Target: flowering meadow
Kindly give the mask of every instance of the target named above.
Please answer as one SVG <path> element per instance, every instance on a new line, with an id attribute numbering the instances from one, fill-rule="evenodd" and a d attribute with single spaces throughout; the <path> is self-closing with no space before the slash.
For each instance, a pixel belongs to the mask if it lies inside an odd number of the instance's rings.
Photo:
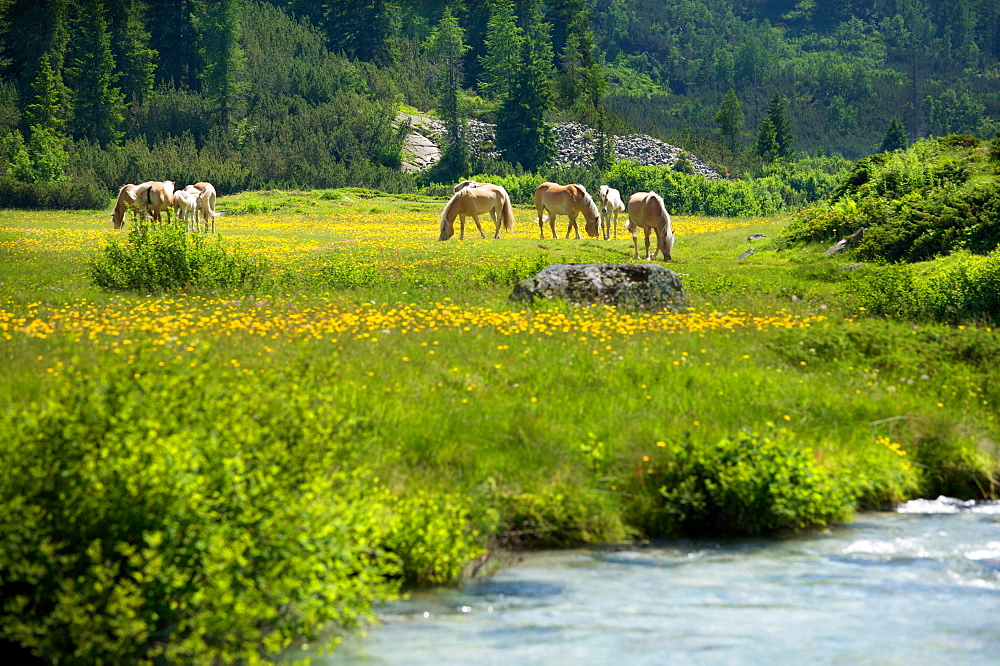
<path id="1" fill-rule="evenodd" d="M 232 249 L 266 259 L 268 279 L 250 291 L 183 289 L 160 293 L 105 292 L 90 285 L 86 264 L 112 236 L 106 213 L 0 213 L 0 377 L 3 486 L 0 531 L 17 536 L 0 546 L 1 637 L 42 655 L 73 652 L 99 658 L 256 661 L 332 625 L 347 631 L 370 619 L 372 603 L 398 595 L 404 585 L 446 584 L 489 566 L 490 556 L 505 548 L 552 547 L 689 533 L 761 534 L 837 523 L 857 509 L 875 508 L 922 494 L 976 496 L 995 494 L 999 335 L 982 325 L 935 326 L 870 318 L 840 290 L 840 268 L 818 248 L 791 250 L 770 243 L 785 221 L 675 217 L 675 269 L 689 288 L 692 305 L 686 312 L 648 312 L 550 302 L 526 306 L 506 299 L 514 283 L 554 261 L 632 261 L 632 239 L 540 239 L 533 210 L 518 209 L 514 235 L 483 239 L 467 224 L 465 240 L 436 241 L 442 199 L 395 199 L 357 190 L 251 193 L 220 199 L 219 235 Z M 754 233 L 756 254 L 737 262 Z"/>

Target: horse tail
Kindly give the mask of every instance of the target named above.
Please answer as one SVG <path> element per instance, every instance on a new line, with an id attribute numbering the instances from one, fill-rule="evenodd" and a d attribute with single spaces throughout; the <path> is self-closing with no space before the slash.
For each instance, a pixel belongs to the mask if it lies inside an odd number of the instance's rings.
<path id="1" fill-rule="evenodd" d="M 509 232 L 513 232 L 515 220 L 515 218 L 510 197 L 507 191 L 501 187 L 500 192 L 502 199 L 502 203 L 501 216 L 504 229 Z"/>

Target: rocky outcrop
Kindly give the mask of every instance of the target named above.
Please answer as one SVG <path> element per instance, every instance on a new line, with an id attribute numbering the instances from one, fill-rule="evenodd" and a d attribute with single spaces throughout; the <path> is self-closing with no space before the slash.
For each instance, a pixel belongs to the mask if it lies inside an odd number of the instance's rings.
<path id="1" fill-rule="evenodd" d="M 516 301 L 529 301 L 558 298 L 577 304 L 607 304 L 625 308 L 652 310 L 670 309 L 677 312 L 687 307 L 689 301 L 678 274 L 660 264 L 620 264 L 588 263 L 584 264 L 552 264 L 541 271 L 534 277 L 520 281 L 513 289 L 509 299 Z"/>
<path id="2" fill-rule="evenodd" d="M 703 161 L 681 149 L 647 135 L 636 134 L 612 137 L 613 151 L 617 159 L 633 161 L 645 166 L 664 166 L 673 167 L 682 156 L 688 160 L 696 173 L 709 178 L 721 178 L 720 174 Z M 444 125 L 440 121 L 428 117 L 401 113 L 397 119 L 401 122 L 409 122 L 411 130 L 404 147 L 403 170 L 410 172 L 425 171 L 440 159 L 440 146 L 444 133 Z M 552 126 L 556 136 L 557 155 L 555 159 L 557 166 L 576 166 L 589 164 L 594 161 L 597 149 L 597 132 L 588 126 L 577 123 L 563 123 Z M 466 126 L 470 147 L 478 157 L 498 158 L 500 154 L 495 145 L 494 125 L 471 119 Z"/>

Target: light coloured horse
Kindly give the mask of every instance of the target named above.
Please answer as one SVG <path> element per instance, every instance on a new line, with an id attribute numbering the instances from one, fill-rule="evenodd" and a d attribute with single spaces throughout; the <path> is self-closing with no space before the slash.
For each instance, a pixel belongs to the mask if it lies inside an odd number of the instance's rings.
<path id="1" fill-rule="evenodd" d="M 484 184 L 477 181 L 471 180 L 465 180 L 455 185 L 452 192 L 457 192 L 466 187 L 473 187 L 482 185 Z"/>
<path id="2" fill-rule="evenodd" d="M 169 218 L 173 203 L 174 183 L 171 181 L 148 181 L 137 187 L 143 188 L 147 188 L 147 194 L 145 204 L 146 212 L 151 216 L 152 220 L 158 223 L 161 222 L 161 214 L 165 212 L 169 222 Z"/>
<path id="3" fill-rule="evenodd" d="M 603 229 L 603 234 L 604 240 L 609 240 L 613 221 L 613 227 L 614 237 L 617 238 L 618 220 L 618 216 L 619 212 L 625 212 L 626 207 L 618 190 L 607 185 L 601 185 L 598 190 L 600 205 L 601 225 Z"/>
<path id="4" fill-rule="evenodd" d="M 119 230 L 125 225 L 125 212 L 130 212 L 134 221 L 138 219 L 138 215 L 145 210 L 145 205 L 140 203 L 138 199 L 139 193 L 135 184 L 130 183 L 122 186 L 119 190 L 116 203 L 111 215 L 111 219 L 114 229 Z"/>
<path id="5" fill-rule="evenodd" d="M 178 219 L 186 224 L 188 231 L 195 231 L 198 229 L 197 210 L 197 192 L 191 185 L 183 190 L 176 191 L 173 196 L 173 204 L 174 212 Z"/>
<path id="6" fill-rule="evenodd" d="M 671 261 L 674 241 L 671 225 L 671 219 L 660 196 L 654 192 L 637 192 L 630 197 L 627 208 L 628 212 L 628 219 L 627 230 L 631 233 L 635 249 L 634 258 L 639 259 L 637 235 L 640 228 L 645 230 L 645 242 L 646 260 L 653 260 L 658 252 L 662 253 L 662 261 Z M 651 231 L 656 233 L 657 244 L 651 256 L 649 252 Z"/>
<path id="7" fill-rule="evenodd" d="M 501 225 L 508 233 L 513 231 L 515 218 L 509 195 L 502 186 L 484 183 L 473 185 L 466 185 L 457 190 L 445 206 L 441 216 L 440 233 L 439 240 L 448 240 L 454 235 L 454 221 L 457 216 L 460 220 L 460 239 L 464 239 L 465 219 L 467 215 L 472 217 L 483 238 L 485 238 L 478 216 L 488 212 L 494 221 L 496 228 L 494 238 L 500 238 Z"/>
<path id="8" fill-rule="evenodd" d="M 217 195 L 215 188 L 211 183 L 203 181 L 190 185 L 185 189 L 189 190 L 194 189 L 197 193 L 197 201 L 196 224 L 199 216 L 203 222 L 205 232 L 208 232 L 209 224 L 211 225 L 211 232 L 215 234 L 215 219 L 220 216 L 215 210 Z"/>
<path id="9" fill-rule="evenodd" d="M 586 233 L 592 237 L 597 237 L 600 219 L 600 214 L 592 198 L 583 186 L 578 184 L 562 185 L 550 182 L 544 182 L 536 190 L 534 197 L 541 237 L 545 239 L 543 216 L 543 211 L 547 212 L 553 239 L 558 237 L 555 228 L 555 219 L 557 215 L 567 215 L 569 219 L 566 238 L 569 238 L 570 230 L 575 230 L 577 240 L 580 236 L 576 215 L 583 214 Z"/>

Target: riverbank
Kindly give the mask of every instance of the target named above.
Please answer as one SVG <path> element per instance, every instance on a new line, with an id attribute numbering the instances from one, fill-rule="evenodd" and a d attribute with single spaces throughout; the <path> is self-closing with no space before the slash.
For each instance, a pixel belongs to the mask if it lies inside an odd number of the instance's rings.
<path id="1" fill-rule="evenodd" d="M 6 527 L 24 538 L 1 554 L 7 584 L 56 589 L 69 578 L 98 581 L 64 597 L 56 620 L 48 598 L 4 608 L 23 637 L 44 626 L 42 647 L 53 650 L 94 630 L 93 614 L 76 618 L 74 609 L 88 604 L 116 628 L 122 603 L 140 620 L 93 649 L 145 657 L 156 646 L 175 658 L 273 653 L 333 622 L 349 629 L 371 616 L 372 602 L 398 595 L 402 583 L 422 585 L 456 581 L 491 549 L 568 546 L 699 532 L 766 533 L 847 520 L 851 511 L 928 495 L 989 495 L 997 461 L 996 330 L 968 325 L 951 327 L 869 318 L 852 303 L 843 259 L 824 256 L 823 248 L 783 249 L 772 243 L 784 219 L 675 218 L 675 264 L 692 296 L 692 310 L 676 315 L 549 304 L 530 309 L 506 301 L 513 283 L 551 262 L 631 260 L 632 240 L 539 240 L 531 211 L 519 208 L 515 234 L 500 240 L 435 241 L 441 201 L 419 196 L 404 202 L 357 190 L 320 193 L 260 193 L 222 199 L 221 235 L 244 252 L 265 256 L 271 268 L 266 286 L 249 293 L 107 294 L 88 286 L 86 262 L 108 236 L 106 214 L 5 213 L 0 239 L 0 352 L 5 369 L 0 392 L 5 405 Z M 170 643 L 151 642 L 166 616 L 180 624 Z M 204 637 L 211 626 L 233 641 L 220 646 Z M 232 618 L 233 603 L 248 610 Z"/>

